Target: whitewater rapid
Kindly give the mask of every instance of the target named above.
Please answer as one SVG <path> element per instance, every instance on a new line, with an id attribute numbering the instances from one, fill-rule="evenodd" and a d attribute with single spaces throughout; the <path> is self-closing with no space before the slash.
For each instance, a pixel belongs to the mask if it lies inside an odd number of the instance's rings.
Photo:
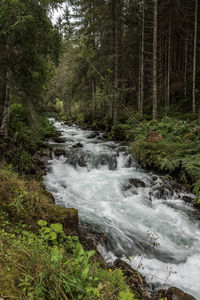
<path id="1" fill-rule="evenodd" d="M 63 149 L 66 154 L 59 157 L 54 156 L 49 163 L 48 171 L 44 179 L 46 187 L 53 195 L 57 205 L 77 208 L 81 225 L 105 234 L 106 240 L 97 247 L 107 262 L 112 263 L 118 257 L 124 260 L 146 277 L 146 281 L 157 284 L 162 288 L 164 284 L 175 286 L 200 299 L 200 223 L 194 208 L 190 204 L 186 204 L 181 198 L 185 195 L 192 196 L 179 189 L 172 192 L 167 182 L 163 184 L 161 177 L 141 169 L 133 158 L 125 152 L 125 148 L 118 143 L 103 141 L 101 134 L 93 138 L 91 130 L 83 130 L 76 126 L 67 126 L 60 122 L 53 122 L 65 142 L 57 144 L 51 141 L 54 149 Z M 149 243 L 149 230 L 159 239 L 155 240 L 159 245 L 153 248 L 153 243 Z"/>

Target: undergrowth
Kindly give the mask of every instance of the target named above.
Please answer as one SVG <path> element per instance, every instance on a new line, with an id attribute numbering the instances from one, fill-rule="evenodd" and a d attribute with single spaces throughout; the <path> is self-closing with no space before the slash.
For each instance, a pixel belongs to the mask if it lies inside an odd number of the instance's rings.
<path id="1" fill-rule="evenodd" d="M 1 166 L 0 175 L 0 290 L 0 298 L 7 299 L 35 300 L 52 299 L 117 299 L 121 300 L 130 299 L 135 299 L 132 293 L 126 283 L 122 271 L 119 269 L 113 270 L 100 267 L 100 263 L 96 255 L 94 250 L 85 251 L 79 241 L 78 236 L 66 235 L 66 229 L 69 224 L 69 229 L 72 234 L 73 228 L 78 226 L 78 218 L 77 211 L 73 209 L 61 208 L 54 205 L 50 196 L 42 187 L 40 183 L 21 178 L 8 167 Z"/>
<path id="2" fill-rule="evenodd" d="M 0 146 L 0 158 L 6 159 L 8 163 L 13 165 L 18 172 L 26 174 L 29 174 L 33 172 L 34 162 L 34 154 L 42 147 L 44 147 L 44 141 L 49 138 L 57 135 L 56 130 L 52 123 L 48 119 L 44 113 L 35 113 L 35 120 L 34 125 L 30 118 L 30 114 L 26 106 L 20 103 L 14 102 L 11 106 L 10 118 L 9 127 L 9 137 L 7 141 L 4 140 Z"/>
<path id="3" fill-rule="evenodd" d="M 169 176 L 174 177 L 189 187 L 192 192 L 197 196 L 197 203 L 200 203 L 200 126 L 193 122 L 189 122 L 166 117 L 160 121 L 153 120 L 149 122 L 142 122 L 133 129 L 127 131 L 127 138 L 132 141 L 131 145 L 131 149 L 135 156 L 143 166 L 161 171 L 168 174 Z"/>
<path id="4" fill-rule="evenodd" d="M 104 270 L 100 268 L 97 262 L 91 258 L 95 255 L 95 251 L 91 250 L 85 252 L 77 237 L 65 236 L 62 225 L 58 223 L 47 226 L 47 222 L 41 220 L 37 223 L 41 226 L 37 233 L 32 233 L 27 225 L 18 225 L 12 226 L 7 219 L 7 215 L 1 212 L 0 241 L 0 261 L 1 271 L 0 275 L 1 297 L 15 297 L 19 299 L 83 299 L 135 299 L 127 286 L 123 277 L 122 271 L 118 269 L 113 271 Z"/>

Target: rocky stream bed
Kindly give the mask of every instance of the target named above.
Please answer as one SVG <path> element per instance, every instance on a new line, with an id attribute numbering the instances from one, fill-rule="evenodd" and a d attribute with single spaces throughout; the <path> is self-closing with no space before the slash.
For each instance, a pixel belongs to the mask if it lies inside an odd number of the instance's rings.
<path id="1" fill-rule="evenodd" d="M 140 273 L 149 286 L 155 290 L 168 289 L 166 295 L 170 299 L 200 299 L 200 230 L 199 213 L 193 206 L 194 196 L 186 192 L 177 182 L 167 181 L 162 177 L 142 169 L 128 151 L 127 147 L 117 142 L 103 140 L 103 134 L 89 130 L 84 130 L 74 125 L 70 126 L 63 123 L 52 120 L 61 136 L 55 140 L 49 142 L 52 152 L 52 159 L 48 161 L 47 173 L 44 178 L 47 190 L 54 196 L 57 205 L 76 208 L 79 214 L 79 226 L 82 231 L 89 236 L 107 263 L 112 266 L 117 264 L 130 273 L 133 268 Z M 178 288 L 169 288 L 175 286 Z"/>

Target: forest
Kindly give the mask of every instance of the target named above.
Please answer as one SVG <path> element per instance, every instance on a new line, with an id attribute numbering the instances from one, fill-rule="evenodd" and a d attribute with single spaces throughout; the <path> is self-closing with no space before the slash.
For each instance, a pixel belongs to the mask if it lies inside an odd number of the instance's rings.
<path id="1" fill-rule="evenodd" d="M 123 300 L 130 299 L 181 300 L 200 299 L 200 290 L 194 279 L 200 275 L 197 268 L 200 257 L 200 228 L 199 221 L 200 199 L 200 7 L 199 0 L 1 0 L 0 5 L 0 300 L 11 299 L 116 299 Z M 147 260 L 153 258 L 160 263 L 161 268 L 168 264 L 172 265 L 164 275 L 155 271 L 149 281 L 142 269 L 149 272 Z M 113 216 L 106 216 L 107 211 L 101 209 L 114 204 L 108 201 L 120 195 L 119 203 L 121 215 L 113 209 Z M 133 213 L 128 221 L 130 229 L 116 223 L 116 218 L 126 221 L 126 200 Z M 169 228 L 169 232 L 156 232 L 158 237 L 148 230 L 158 229 L 151 224 L 153 217 L 161 228 Z M 188 271 L 181 277 L 182 269 L 175 271 L 169 269 L 185 263 Z M 143 204 L 147 197 L 153 206 L 156 200 L 154 212 L 150 212 Z M 67 198 L 74 199 L 74 205 L 67 201 L 63 204 L 61 194 L 64 187 Z M 92 204 L 88 201 L 94 196 L 94 208 L 100 215 L 90 215 Z M 102 255 L 112 253 L 116 259 L 112 264 Z M 141 196 L 140 209 L 132 204 L 136 196 Z M 183 228 L 174 233 L 171 225 L 176 222 Z M 139 263 L 131 264 L 133 256 L 138 256 Z M 128 184 L 118 180 L 118 176 L 129 180 Z M 118 236 L 115 230 L 118 225 L 123 234 Z M 179 276 L 173 287 L 173 277 L 176 272 Z M 93 218 L 98 220 L 106 224 L 91 223 Z M 137 216 L 137 208 L 138 214 L 143 213 L 141 224 Z M 155 279 L 157 273 L 163 276 L 161 281 Z M 88 187 L 89 181 L 94 182 L 94 189 Z M 53 21 L 55 13 L 59 11 L 57 21 Z M 163 216 L 162 205 L 168 205 Z M 168 249 L 168 245 L 173 245 L 177 241 L 175 248 Z M 115 191 L 120 187 L 119 193 L 112 194 L 111 190 Z M 84 200 L 85 211 L 79 202 Z M 158 255 L 160 242 L 163 249 Z M 170 222 L 165 224 L 162 218 L 166 218 Z M 92 195 L 96 188 L 98 196 Z M 95 171 L 100 173 L 97 180 Z M 109 203 L 101 202 L 105 198 Z M 162 245 L 169 238 L 170 242 Z"/>

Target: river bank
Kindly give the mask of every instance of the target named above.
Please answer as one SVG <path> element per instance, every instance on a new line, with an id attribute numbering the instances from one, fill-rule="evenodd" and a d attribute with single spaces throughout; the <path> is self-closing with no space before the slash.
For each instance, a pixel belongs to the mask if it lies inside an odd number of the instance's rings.
<path id="1" fill-rule="evenodd" d="M 124 299 L 124 297 L 130 297 L 127 299 L 142 299 L 134 296 L 127 284 L 122 271 L 118 268 L 110 269 L 106 265 L 99 254 L 94 251 L 94 245 L 79 231 L 78 212 L 76 209 L 56 206 L 54 200 L 50 194 L 44 190 L 44 187 L 37 181 L 20 177 L 6 166 L 1 166 L 0 177 L 0 210 L 1 214 L 0 219 L 0 287 L 1 285 L 0 294 L 1 299 L 11 299 L 14 297 L 18 299 L 75 299 Z M 134 286 L 135 291 L 139 295 L 141 291 Z"/>

